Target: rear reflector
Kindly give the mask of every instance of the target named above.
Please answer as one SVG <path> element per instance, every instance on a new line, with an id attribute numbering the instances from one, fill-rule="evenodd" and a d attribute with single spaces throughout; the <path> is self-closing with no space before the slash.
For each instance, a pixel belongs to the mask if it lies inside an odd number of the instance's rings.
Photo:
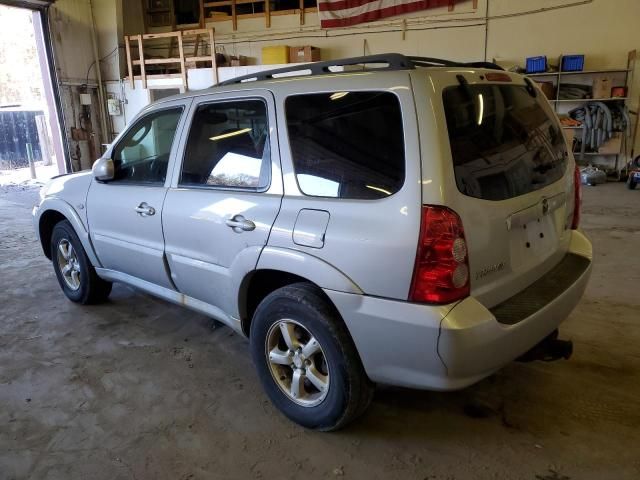
<path id="1" fill-rule="evenodd" d="M 571 229 L 575 230 L 578 229 L 580 221 L 580 213 L 582 201 L 581 186 L 581 178 L 579 169 L 576 164 L 574 174 L 574 205 L 573 216 L 572 220 Z"/>
<path id="2" fill-rule="evenodd" d="M 435 304 L 444 304 L 456 301 L 468 296 L 470 291 L 468 259 L 468 252 L 462 223 L 460 217 L 453 211 L 445 207 L 437 206 L 423 206 L 420 233 L 412 282 L 408 301 Z"/>

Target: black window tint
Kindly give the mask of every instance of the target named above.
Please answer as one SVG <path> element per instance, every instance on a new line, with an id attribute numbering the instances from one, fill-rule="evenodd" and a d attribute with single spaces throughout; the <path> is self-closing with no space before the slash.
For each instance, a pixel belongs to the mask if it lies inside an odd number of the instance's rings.
<path id="1" fill-rule="evenodd" d="M 403 186 L 405 173 L 404 140 L 400 104 L 395 94 L 382 92 L 337 92 L 294 96 L 287 98 L 285 106 L 290 146 L 298 184 L 305 195 L 357 199 L 374 199 L 386 197 L 398 191 Z"/>
<path id="2" fill-rule="evenodd" d="M 271 161 L 270 155 L 266 104 L 260 100 L 245 100 L 201 105 L 196 111 L 190 131 L 179 184 L 186 186 L 213 186 L 261 189 L 269 186 Z"/>
<path id="3" fill-rule="evenodd" d="M 524 86 L 506 85 L 466 85 L 446 88 L 443 94 L 444 105 L 457 185 L 460 191 L 466 195 L 489 200 L 502 200 L 525 194 L 544 187 L 559 180 L 563 176 L 567 166 L 566 147 L 562 131 L 553 117 L 547 114 L 541 105 L 541 93 L 535 98 L 530 95 Z"/>
<path id="4" fill-rule="evenodd" d="M 145 116 L 136 122 L 115 147 L 112 157 L 114 161 L 115 173 L 114 181 L 119 182 L 164 184 L 166 177 L 170 154 L 177 127 L 183 110 L 181 107 L 159 111 Z"/>

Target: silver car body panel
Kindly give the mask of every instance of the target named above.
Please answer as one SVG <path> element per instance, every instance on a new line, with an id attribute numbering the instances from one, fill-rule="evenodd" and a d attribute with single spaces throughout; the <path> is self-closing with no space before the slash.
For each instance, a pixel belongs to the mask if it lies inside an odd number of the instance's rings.
<path id="1" fill-rule="evenodd" d="M 67 175 L 63 175 L 53 179 L 43 187 L 41 191 L 42 201 L 33 211 L 34 228 L 39 241 L 39 228 L 42 216 L 51 211 L 62 214 L 72 225 L 93 265 L 100 266 L 100 262 L 95 252 L 89 236 L 87 219 L 86 200 L 88 190 L 93 178 L 90 171 Z"/>
<path id="2" fill-rule="evenodd" d="M 471 278 L 471 294 L 485 306 L 491 307 L 514 295 L 548 271 L 566 255 L 572 231 L 565 226 L 573 208 L 573 158 L 571 154 L 564 177 L 559 181 L 539 190 L 501 201 L 485 200 L 464 195 L 457 188 L 442 96 L 445 88 L 459 85 L 456 75 L 463 75 L 469 85 L 488 83 L 481 77 L 486 71 L 451 69 L 438 69 L 429 72 L 426 76 L 420 72 L 412 72 L 421 135 L 420 139 L 423 156 L 422 197 L 424 204 L 441 204 L 453 209 L 462 218 L 468 247 Z M 564 199 L 548 211 L 529 218 L 529 228 L 509 229 L 509 219 L 515 214 L 541 205 L 541 199 Z M 510 76 L 512 85 L 525 85 L 524 77 L 506 72 L 500 72 Z M 542 105 L 550 119 L 556 119 L 555 114 L 547 101 L 543 101 Z M 530 248 L 526 246 L 528 240 Z"/>
<path id="3" fill-rule="evenodd" d="M 241 324 L 239 319 L 231 316 L 222 310 L 212 305 L 181 293 L 121 272 L 102 268 L 96 268 L 96 273 L 102 278 L 109 281 L 124 283 L 145 292 L 163 299 L 178 305 L 180 305 L 220 321 L 234 330 L 238 333 L 242 334 Z"/>
<path id="4" fill-rule="evenodd" d="M 309 252 L 268 245 L 262 252 L 257 266 L 257 270 L 281 270 L 305 278 L 322 288 L 357 294 L 364 293 L 351 278 L 331 264 Z"/>
<path id="5" fill-rule="evenodd" d="M 456 185 L 442 99 L 443 88 L 457 84 L 456 75 L 463 74 L 470 84 L 483 82 L 484 69 L 432 68 L 407 71 L 355 72 L 236 84 L 165 99 L 144 109 L 137 118 L 157 109 L 177 104 L 186 106 L 172 148 L 166 182 L 152 193 L 143 188 L 93 183 L 87 173 L 52 181 L 40 206 L 33 210 L 36 231 L 42 214 L 52 208 L 70 219 L 100 277 L 122 282 L 215 318 L 241 332 L 242 287 L 249 275 L 258 270 L 279 270 L 305 278 L 322 288 L 343 317 L 371 380 L 410 387 L 447 390 L 467 386 L 501 367 L 552 332 L 578 302 L 589 277 L 590 268 L 564 292 L 538 312 L 514 325 L 499 324 L 490 310 L 548 273 L 569 252 L 591 259 L 591 243 L 579 232 L 565 227 L 573 206 L 573 157 L 562 180 L 535 192 L 503 201 L 487 201 L 462 195 Z M 397 193 L 379 200 L 353 200 L 305 196 L 299 189 L 289 148 L 285 104 L 288 95 L 365 90 L 392 92 L 399 100 L 403 118 L 406 165 L 405 183 Z M 267 191 L 260 193 L 228 189 L 180 188 L 178 180 L 190 123 L 197 103 L 251 97 L 263 98 L 268 104 L 272 161 L 271 182 Z M 412 277 L 423 204 L 444 205 L 458 212 L 463 222 L 469 251 L 472 296 L 453 304 L 435 306 L 407 302 Z M 131 214 L 138 203 L 149 199 L 152 194 L 158 212 L 149 223 Z M 238 213 L 256 222 L 256 230 L 237 233 L 225 222 Z M 522 245 L 528 238 L 518 226 L 539 222 L 546 241 L 531 237 L 532 249 L 523 250 Z M 522 77 L 510 74 L 513 84 L 525 84 Z M 544 198 L 553 208 L 540 209 Z M 104 155 L 112 156 L 113 146 Z"/>
<path id="6" fill-rule="evenodd" d="M 407 299 L 413 271 L 420 222 L 421 186 L 417 179 L 422 178 L 415 103 L 408 71 L 392 72 L 327 75 L 321 78 L 309 77 L 294 82 L 284 79 L 271 82 L 276 98 L 285 199 L 269 240 L 270 246 L 302 251 L 321 259 L 347 275 L 365 294 L 401 299 Z M 289 146 L 285 103 L 287 96 L 325 92 L 330 93 L 343 91 L 388 91 L 397 97 L 402 113 L 405 144 L 405 183 L 399 191 L 388 197 L 376 200 L 359 200 L 306 196 L 299 189 Z M 302 245 L 294 241 L 293 235 L 297 218 L 303 209 L 316 209 L 328 212 L 330 217 L 326 229 L 322 248 Z M 393 224 L 393 229 L 384 226 Z"/>
<path id="7" fill-rule="evenodd" d="M 187 138 L 186 134 L 179 145 L 171 183 L 162 213 L 162 222 L 164 233 L 164 250 L 173 282 L 180 292 L 222 309 L 235 317 L 239 317 L 238 298 L 241 284 L 246 275 L 255 270 L 261 250 L 266 244 L 273 224 L 281 205 L 283 192 L 273 94 L 266 90 L 254 89 L 239 95 L 235 93 L 226 93 L 197 96 L 188 114 L 187 126 L 191 125 L 195 110 L 202 104 L 248 99 L 260 99 L 267 103 L 271 164 L 271 179 L 268 189 L 264 193 L 242 189 L 210 187 L 179 187 L 179 176 Z M 255 229 L 248 231 L 232 228 L 227 223 L 238 216 L 254 223 Z"/>
<path id="8" fill-rule="evenodd" d="M 376 382 L 414 388 L 441 390 L 456 390 L 472 384 L 491 374 L 528 350 L 556 329 L 580 300 L 591 273 L 591 265 L 571 286 L 533 315 L 511 326 L 499 323 L 489 309 L 472 296 L 450 305 L 436 306 L 423 305 L 325 290 L 341 314 L 353 338 L 368 376 Z M 591 244 L 580 231 L 572 231 L 569 252 L 591 259 Z"/>
<path id="9" fill-rule="evenodd" d="M 170 182 L 180 138 L 186 122 L 188 109 L 192 101 L 189 97 L 162 103 L 158 108 L 145 110 L 136 118 L 132 125 L 151 112 L 174 107 L 182 107 L 183 111 L 172 146 L 164 185 L 152 185 L 140 183 L 112 181 L 104 183 L 96 180 L 91 183 L 87 197 L 87 211 L 91 212 L 88 218 L 90 236 L 97 255 L 104 268 L 116 271 L 168 288 L 173 288 L 169 273 L 166 267 L 164 251 L 164 238 L 161 214 Z M 144 205 L 153 208 L 156 213 L 149 215 L 142 215 L 135 210 Z M 107 151 L 106 156 L 112 156 L 113 147 Z"/>

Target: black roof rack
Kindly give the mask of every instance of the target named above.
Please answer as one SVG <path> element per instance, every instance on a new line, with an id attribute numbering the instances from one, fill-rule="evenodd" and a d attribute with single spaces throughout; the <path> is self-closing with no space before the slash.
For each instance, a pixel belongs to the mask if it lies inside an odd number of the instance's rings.
<path id="1" fill-rule="evenodd" d="M 441 59 L 427 57 L 407 56 L 395 53 L 355 57 L 330 61 L 316 62 L 257 72 L 223 81 L 217 85 L 223 86 L 253 81 L 267 80 L 276 78 L 280 75 L 298 72 L 311 72 L 306 75 L 323 75 L 340 73 L 330 69 L 337 67 L 362 66 L 362 71 L 409 70 L 419 67 L 464 67 L 503 70 L 500 66 L 490 62 L 476 62 L 464 63 Z M 370 68 L 365 66 L 379 64 L 384 66 Z"/>

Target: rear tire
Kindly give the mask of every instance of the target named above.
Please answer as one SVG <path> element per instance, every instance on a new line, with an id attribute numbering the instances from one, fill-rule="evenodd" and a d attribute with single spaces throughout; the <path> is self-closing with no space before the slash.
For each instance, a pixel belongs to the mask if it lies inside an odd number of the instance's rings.
<path id="1" fill-rule="evenodd" d="M 276 407 L 291 420 L 307 428 L 323 431 L 333 431 L 345 426 L 364 412 L 371 402 L 374 386 L 365 373 L 354 344 L 344 324 L 335 309 L 325 298 L 317 287 L 307 283 L 296 283 L 279 289 L 271 293 L 258 306 L 251 325 L 250 340 L 252 357 L 264 389 Z"/>
<path id="2" fill-rule="evenodd" d="M 68 221 L 64 220 L 54 226 L 51 239 L 51 258 L 59 284 L 65 294 L 71 301 L 82 304 L 94 304 L 104 302 L 108 297 L 112 288 L 112 283 L 104 280 L 99 277 L 87 256 L 80 240 L 72 226 Z"/>

